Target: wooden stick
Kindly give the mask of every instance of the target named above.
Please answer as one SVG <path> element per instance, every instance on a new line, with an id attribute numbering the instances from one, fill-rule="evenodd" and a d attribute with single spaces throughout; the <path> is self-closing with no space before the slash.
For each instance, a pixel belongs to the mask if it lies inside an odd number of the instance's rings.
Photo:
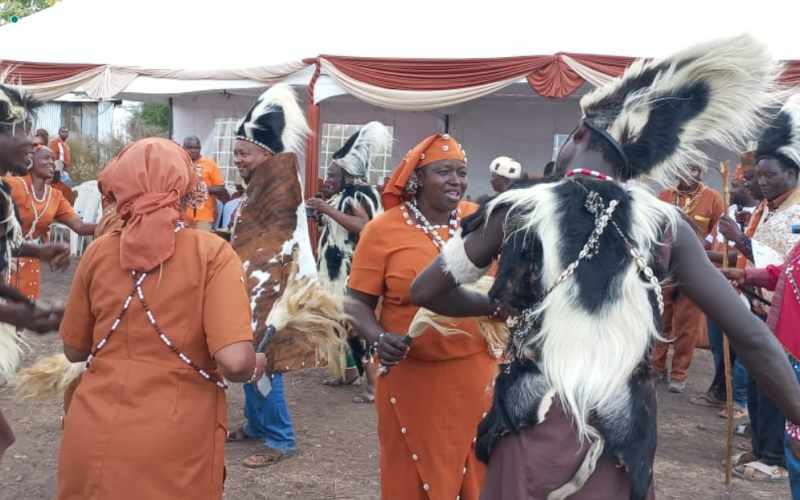
<path id="1" fill-rule="evenodd" d="M 730 484 L 732 476 L 733 415 L 733 393 L 732 372 L 729 340 L 727 334 L 723 334 L 723 348 L 726 390 L 727 433 L 726 450 L 726 484 Z M 723 183 L 723 191 L 724 207 L 730 206 L 730 185 L 729 181 L 730 171 L 730 161 L 720 163 L 720 171 Z M 728 241 L 726 237 L 723 242 L 723 248 L 722 267 L 729 267 L 728 245 Z"/>

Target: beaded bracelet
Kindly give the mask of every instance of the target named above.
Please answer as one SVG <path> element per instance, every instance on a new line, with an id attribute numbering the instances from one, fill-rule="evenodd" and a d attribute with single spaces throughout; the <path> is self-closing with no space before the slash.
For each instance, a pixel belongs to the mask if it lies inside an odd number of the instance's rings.
<path id="1" fill-rule="evenodd" d="M 494 311 L 486 317 L 490 320 L 495 320 L 501 316 L 502 312 L 502 306 L 500 302 L 501 301 L 495 301 L 496 305 Z"/>
<path id="2" fill-rule="evenodd" d="M 785 428 L 787 433 L 792 439 L 800 441 L 800 426 L 796 425 L 791 422 L 787 420 Z"/>
<path id="3" fill-rule="evenodd" d="M 748 258 L 752 256 L 752 251 L 751 240 L 746 236 L 748 235 L 743 234 L 739 241 L 735 243 L 736 248 L 743 254 Z"/>
<path id="4" fill-rule="evenodd" d="M 254 380 L 258 371 L 258 367 L 256 362 L 253 373 L 250 379 L 246 383 L 252 384 L 256 381 Z"/>

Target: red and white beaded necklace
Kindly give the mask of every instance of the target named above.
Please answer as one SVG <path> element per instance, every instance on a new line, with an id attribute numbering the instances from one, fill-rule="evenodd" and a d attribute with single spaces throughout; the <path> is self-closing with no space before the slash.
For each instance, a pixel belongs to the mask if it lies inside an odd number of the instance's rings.
<path id="1" fill-rule="evenodd" d="M 224 389 L 228 388 L 227 384 L 222 380 L 215 377 L 199 366 L 195 363 L 175 346 L 159 326 L 151 310 L 146 302 L 141 286 L 148 274 L 135 271 L 131 271 L 135 286 L 125 301 L 121 312 L 113 323 L 109 332 L 97 345 L 91 352 L 86 362 L 86 368 L 89 368 L 93 359 L 97 354 L 107 343 L 112 334 L 116 331 L 129 307 L 133 300 L 134 295 L 138 295 L 139 299 L 150 322 L 165 345 L 183 361 L 194 369 L 204 378 L 214 383 L 219 387 Z M 186 226 L 180 221 L 176 227 L 176 233 Z"/>
<path id="2" fill-rule="evenodd" d="M 570 178 L 576 175 L 582 175 L 594 177 L 603 180 L 613 182 L 617 181 L 612 177 L 595 170 L 591 170 L 582 168 L 576 168 L 565 174 L 565 178 Z"/>

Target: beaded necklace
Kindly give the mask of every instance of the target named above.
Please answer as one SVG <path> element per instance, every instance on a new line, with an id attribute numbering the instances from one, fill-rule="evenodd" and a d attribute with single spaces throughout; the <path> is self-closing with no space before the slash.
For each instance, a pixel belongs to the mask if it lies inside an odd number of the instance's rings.
<path id="1" fill-rule="evenodd" d="M 210 374 L 195 363 L 175 346 L 159 326 L 154 316 L 145 299 L 141 286 L 148 274 L 135 271 L 131 271 L 135 286 L 125 301 L 121 312 L 113 323 L 110 330 L 91 352 L 86 362 L 86 368 L 89 368 L 93 359 L 97 354 L 107 343 L 112 334 L 116 331 L 129 307 L 132 302 L 135 295 L 137 295 L 149 320 L 159 337 L 169 349 L 183 361 L 190 366 L 203 377 L 223 389 L 229 388 L 226 383 Z M 179 222 L 176 226 L 176 233 L 185 227 L 185 223 Z"/>
<path id="2" fill-rule="evenodd" d="M 52 187 L 46 184 L 43 197 L 39 200 L 36 196 L 35 191 L 31 180 L 30 190 L 27 183 L 23 178 L 22 183 L 28 197 L 30 197 L 30 205 L 34 214 L 34 219 L 28 232 L 25 236 L 25 239 L 32 240 L 38 223 L 43 215 L 47 212 L 52 196 Z M 40 213 L 37 208 L 36 203 L 40 204 L 44 203 L 44 208 Z"/>
<path id="3" fill-rule="evenodd" d="M 415 204 L 408 201 L 399 207 L 409 227 L 415 224 L 410 218 L 408 211 L 409 210 L 413 213 L 414 217 L 417 221 L 416 228 L 421 230 L 428 236 L 439 251 L 444 247 L 445 243 L 437 231 L 437 229 L 448 227 L 448 239 L 454 236 L 459 225 L 461 210 L 457 209 L 451 212 L 451 217 L 448 226 L 436 225 L 432 225 L 422 213 Z"/>
<path id="4" fill-rule="evenodd" d="M 706 189 L 704 184 L 699 191 L 690 199 L 688 201 L 684 207 L 682 208 L 685 214 L 689 214 L 693 210 Z M 674 200 L 673 204 L 676 206 L 679 206 L 680 194 L 676 191 L 674 195 Z"/>
<path id="5" fill-rule="evenodd" d="M 616 182 L 614 178 L 608 175 L 601 173 L 598 171 L 581 168 L 576 168 L 565 174 L 565 178 L 570 178 L 577 174 L 598 178 L 598 179 L 612 182 Z"/>

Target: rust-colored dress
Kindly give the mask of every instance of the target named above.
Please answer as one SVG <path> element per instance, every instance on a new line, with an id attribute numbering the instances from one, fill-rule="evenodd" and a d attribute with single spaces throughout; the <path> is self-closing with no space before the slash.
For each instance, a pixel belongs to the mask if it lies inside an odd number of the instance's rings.
<path id="1" fill-rule="evenodd" d="M 491 404 L 491 386 L 496 373 L 497 361 L 472 320 L 466 319 L 457 327 L 472 334 L 446 337 L 429 330 L 413 341 L 407 357 L 377 382 L 376 407 L 378 414 L 382 500 L 453 500 L 460 496 L 461 500 L 478 500 L 485 469 L 475 458 L 473 441 L 480 420 Z M 417 309 L 410 301 L 410 287 L 415 277 L 438 255 L 438 251 L 428 236 L 419 229 L 408 225 L 399 207 L 394 207 L 367 224 L 356 247 L 348 288 L 383 298 L 379 322 L 387 332 L 406 333 Z M 475 211 L 476 205 L 463 201 L 459 206 L 463 217 Z M 438 231 L 445 241 L 449 238 L 447 227 Z"/>
<path id="2" fill-rule="evenodd" d="M 65 199 L 60 191 L 48 185 L 45 189 L 45 195 L 42 202 L 38 202 L 33 196 L 32 180 L 30 174 L 20 177 L 6 177 L 6 181 L 11 187 L 12 198 L 19 211 L 22 222 L 23 235 L 35 241 L 42 237 L 43 242 L 48 242 L 50 226 L 54 220 L 62 223 L 77 217 L 72 205 Z M 30 299 L 38 299 L 40 295 L 41 276 L 40 271 L 40 261 L 33 258 L 22 257 L 15 259 L 11 268 L 11 285 Z M 35 217 L 34 206 L 39 215 L 36 227 L 31 234 L 31 230 Z"/>
<path id="3" fill-rule="evenodd" d="M 185 363 L 162 342 L 143 310 L 138 298 L 134 298 L 119 327 L 92 361 L 72 399 L 65 423 L 59 458 L 58 500 L 193 500 L 222 498 L 227 425 L 225 392 Z M 252 340 L 249 304 L 241 261 L 229 245 L 217 236 L 186 228 L 176 234 L 175 254 L 146 278 L 142 286 L 145 298 L 158 324 L 175 346 L 201 367 L 220 378 L 211 354 L 232 343 Z M 130 273 L 122 270 L 120 262 L 120 232 L 113 232 L 90 244 L 76 272 L 60 333 L 64 343 L 78 349 L 89 351 L 107 335 L 135 284 Z"/>

